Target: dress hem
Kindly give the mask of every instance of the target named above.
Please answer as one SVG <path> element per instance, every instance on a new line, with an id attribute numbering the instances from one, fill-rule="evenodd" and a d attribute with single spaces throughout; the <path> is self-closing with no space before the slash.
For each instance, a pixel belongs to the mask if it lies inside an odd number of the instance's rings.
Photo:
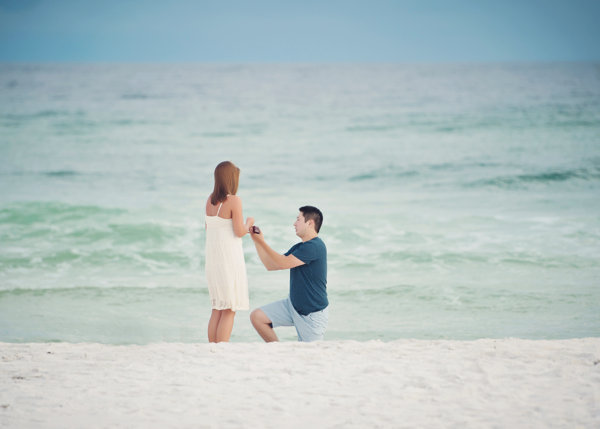
<path id="1" fill-rule="evenodd" d="M 232 308 L 231 306 L 227 307 L 214 307 L 213 305 L 212 309 L 215 310 L 224 310 L 241 311 L 245 311 L 249 310 L 249 307 Z"/>

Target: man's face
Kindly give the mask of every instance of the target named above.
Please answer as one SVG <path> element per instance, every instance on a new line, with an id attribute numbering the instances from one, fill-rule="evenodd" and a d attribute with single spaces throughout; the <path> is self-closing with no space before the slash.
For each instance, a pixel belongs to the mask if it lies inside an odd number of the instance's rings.
<path id="1" fill-rule="evenodd" d="M 308 225 L 305 221 L 304 216 L 302 212 L 299 212 L 299 213 L 295 222 L 294 225 L 296 231 L 296 235 L 300 237 L 302 237 L 305 235 Z"/>

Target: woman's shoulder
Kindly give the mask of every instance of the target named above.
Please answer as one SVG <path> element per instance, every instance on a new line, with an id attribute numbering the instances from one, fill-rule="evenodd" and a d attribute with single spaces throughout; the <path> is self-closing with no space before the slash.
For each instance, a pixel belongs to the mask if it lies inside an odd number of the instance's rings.
<path id="1" fill-rule="evenodd" d="M 237 201 L 241 201 L 241 199 L 238 195 L 228 194 L 222 201 L 218 201 L 217 204 L 222 203 L 229 203 Z M 208 196 L 207 200 L 207 204 L 212 204 L 212 198 L 213 194 L 212 193 Z"/>
<path id="2" fill-rule="evenodd" d="M 238 195 L 234 195 L 230 194 L 228 195 L 227 196 L 225 202 L 233 204 L 240 204 L 242 200 L 241 199 Z"/>

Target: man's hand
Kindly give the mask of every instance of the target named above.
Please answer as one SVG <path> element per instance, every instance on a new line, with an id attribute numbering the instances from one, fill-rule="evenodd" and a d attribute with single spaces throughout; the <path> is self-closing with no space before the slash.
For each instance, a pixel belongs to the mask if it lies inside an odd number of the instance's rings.
<path id="1" fill-rule="evenodd" d="M 261 230 L 256 226 L 252 226 L 249 231 L 250 233 L 251 238 L 256 242 L 257 241 L 263 241 L 264 243 L 264 236 Z"/>

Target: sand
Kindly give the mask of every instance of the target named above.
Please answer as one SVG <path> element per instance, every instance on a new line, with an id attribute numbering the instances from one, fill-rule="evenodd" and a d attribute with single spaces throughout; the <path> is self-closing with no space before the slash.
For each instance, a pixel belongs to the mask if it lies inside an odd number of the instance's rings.
<path id="1" fill-rule="evenodd" d="M 540 341 L 514 339 L 465 341 L 398 340 L 394 341 L 296 343 L 163 344 L 117 346 L 96 344 L 40 343 L 18 344 L 0 343 L 0 427 L 21 428 L 229 428 L 399 428 L 403 427 L 600 428 L 600 338 L 566 340 Z"/>

